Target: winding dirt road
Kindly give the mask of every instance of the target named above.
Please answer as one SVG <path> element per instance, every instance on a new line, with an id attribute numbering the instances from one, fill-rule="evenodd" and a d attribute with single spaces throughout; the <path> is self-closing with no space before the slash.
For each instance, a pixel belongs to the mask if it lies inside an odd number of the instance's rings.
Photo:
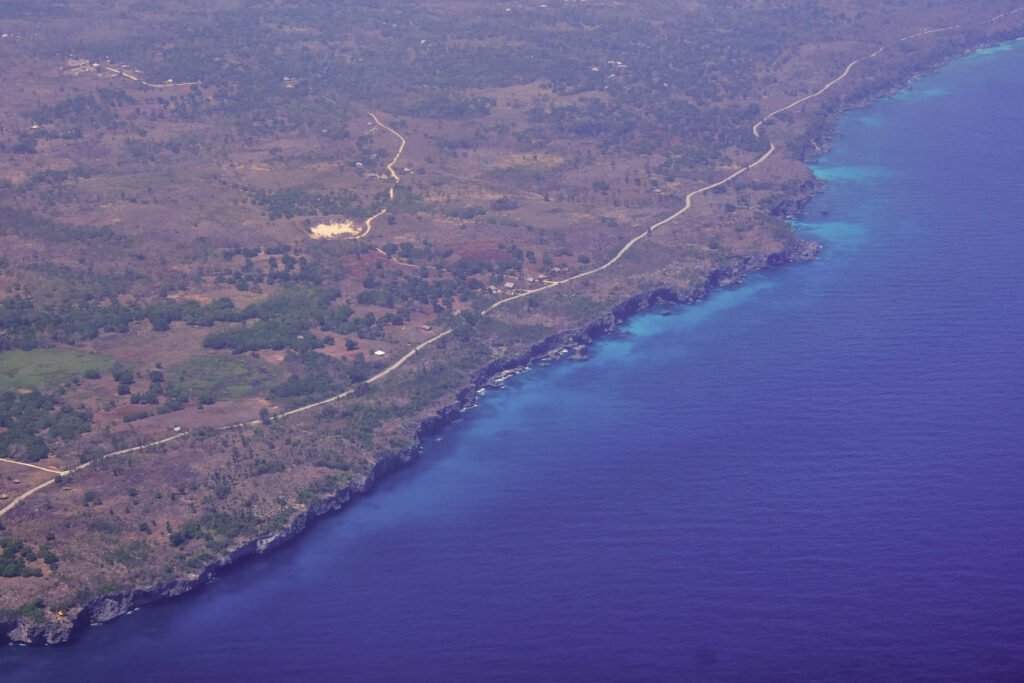
<path id="1" fill-rule="evenodd" d="M 401 180 L 394 167 L 399 161 L 407 143 L 406 139 L 398 132 L 381 121 L 375 113 L 370 112 L 370 116 L 377 125 L 397 137 L 400 143 L 395 155 L 391 161 L 386 166 L 390 178 L 393 182 L 389 190 L 389 200 L 393 201 L 395 196 L 395 189 Z M 387 208 L 382 208 L 379 212 L 367 219 L 364 223 L 364 231 L 354 237 L 354 239 L 363 239 L 369 235 L 373 227 L 373 221 L 387 213 Z"/>
<path id="2" fill-rule="evenodd" d="M 64 475 L 69 474 L 69 471 L 64 471 L 40 466 L 36 464 L 18 461 L 7 458 L 0 457 L 0 462 L 4 462 L 10 464 L 33 469 L 59 475 Z"/>

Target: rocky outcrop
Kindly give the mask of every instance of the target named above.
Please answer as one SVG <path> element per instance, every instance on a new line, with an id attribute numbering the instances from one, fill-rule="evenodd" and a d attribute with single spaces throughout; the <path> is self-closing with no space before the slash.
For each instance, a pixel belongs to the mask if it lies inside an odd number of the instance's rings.
<path id="1" fill-rule="evenodd" d="M 31 645 L 52 645 L 67 642 L 77 629 L 75 619 L 64 619 L 57 623 L 46 623 L 42 624 L 26 623 L 22 621 L 4 622 L 0 623 L 0 628 L 4 629 L 8 642 Z"/>

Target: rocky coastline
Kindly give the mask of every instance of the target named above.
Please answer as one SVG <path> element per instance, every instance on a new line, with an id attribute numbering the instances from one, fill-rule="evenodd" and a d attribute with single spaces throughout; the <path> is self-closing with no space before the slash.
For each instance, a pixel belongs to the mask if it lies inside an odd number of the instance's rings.
<path id="1" fill-rule="evenodd" d="M 378 479 L 414 461 L 422 448 L 417 446 L 389 454 L 378 461 L 365 478 L 330 495 L 313 501 L 306 510 L 296 515 L 287 526 L 272 534 L 251 539 L 213 561 L 198 573 L 159 584 L 104 595 L 70 611 L 58 622 L 35 623 L 26 619 L 0 621 L 0 645 L 57 645 L 72 642 L 88 627 L 105 623 L 143 607 L 188 593 L 212 582 L 220 573 L 245 560 L 259 556 L 292 540 L 319 518 L 342 509 L 356 498 L 370 493 Z M 417 444 L 457 420 L 464 411 L 474 405 L 479 391 L 499 377 L 507 377 L 541 360 L 559 358 L 561 350 L 578 351 L 619 328 L 628 319 L 664 303 L 693 304 L 707 297 L 716 288 L 732 286 L 742 282 L 746 276 L 764 269 L 814 260 L 821 246 L 794 236 L 782 250 L 771 254 L 741 257 L 724 267 L 711 272 L 702 283 L 687 289 L 663 287 L 636 294 L 614 306 L 607 314 L 581 327 L 553 335 L 534 345 L 522 354 L 497 360 L 480 369 L 458 394 L 457 401 L 421 423 L 416 435 Z M 804 164 L 825 151 L 840 116 L 847 111 L 865 106 L 882 97 L 904 89 L 915 78 L 934 71 L 954 59 L 986 47 L 1007 42 L 1013 36 L 984 41 L 972 47 L 955 49 L 938 62 L 919 66 L 890 80 L 875 91 L 844 103 L 829 114 L 827 123 L 806 141 L 814 141 L 813 152 L 800 155 Z M 797 196 L 788 198 L 772 212 L 779 216 L 796 216 L 821 188 L 822 183 L 808 183 Z"/>
<path id="2" fill-rule="evenodd" d="M 216 559 L 198 573 L 159 584 L 101 596 L 70 612 L 57 622 L 34 623 L 26 620 L 0 622 L 0 642 L 23 645 L 56 645 L 71 642 L 89 626 L 105 623 L 143 607 L 185 594 L 210 583 L 223 571 L 238 563 L 263 554 L 293 539 L 318 518 L 340 510 L 359 496 L 369 494 L 378 479 L 414 461 L 421 450 L 422 442 L 459 418 L 463 412 L 475 404 L 480 390 L 494 383 L 496 378 L 504 378 L 521 371 L 542 360 L 563 357 L 562 351 L 577 353 L 602 337 L 618 329 L 625 321 L 660 304 L 691 304 L 702 300 L 716 288 L 738 284 L 750 273 L 785 264 L 812 260 L 820 248 L 815 243 L 794 239 L 784 250 L 764 256 L 739 258 L 726 267 L 714 271 L 699 285 L 683 290 L 664 287 L 637 294 L 615 306 L 608 314 L 581 327 L 550 336 L 518 355 L 494 361 L 475 373 L 470 384 L 458 392 L 456 402 L 443 408 L 435 415 L 421 422 L 416 435 L 416 447 L 392 453 L 379 460 L 366 478 L 330 495 L 313 501 L 305 511 L 296 515 L 287 526 L 272 534 L 252 539 Z"/>

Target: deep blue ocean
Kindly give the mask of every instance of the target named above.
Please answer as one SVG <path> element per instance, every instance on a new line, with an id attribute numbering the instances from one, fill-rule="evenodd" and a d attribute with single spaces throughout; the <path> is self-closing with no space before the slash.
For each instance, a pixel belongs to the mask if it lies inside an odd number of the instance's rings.
<path id="1" fill-rule="evenodd" d="M 773 270 L 697 305 L 641 317 L 593 347 L 591 360 L 533 369 L 494 392 L 426 447 L 421 462 L 385 480 L 373 495 L 318 524 L 292 545 L 231 571 L 209 588 L 91 630 L 70 648 L 0 650 L 1 681 L 604 681 L 1024 681 L 1024 42 L 960 59 L 900 94 L 844 116 L 832 150 L 815 169 L 830 184 L 801 217 L 799 231 L 825 244 L 820 261 Z"/>

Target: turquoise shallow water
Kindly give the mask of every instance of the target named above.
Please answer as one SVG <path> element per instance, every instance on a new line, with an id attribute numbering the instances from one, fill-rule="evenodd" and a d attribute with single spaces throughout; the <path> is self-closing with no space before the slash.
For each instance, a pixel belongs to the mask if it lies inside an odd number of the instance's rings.
<path id="1" fill-rule="evenodd" d="M 594 347 L 592 360 L 532 370 L 494 393 L 426 448 L 422 462 L 388 479 L 374 495 L 318 525 L 288 548 L 237 569 L 206 590 L 92 630 L 74 647 L 52 650 L 9 649 L 0 654 L 2 681 L 371 680 L 1024 681 L 1024 310 L 1021 265 L 1024 260 L 1024 47 L 1019 44 L 955 62 L 908 92 L 845 116 L 832 151 L 816 168 L 829 188 L 809 206 L 798 228 L 826 245 L 820 261 L 770 272 L 669 316 L 644 316 Z"/>

